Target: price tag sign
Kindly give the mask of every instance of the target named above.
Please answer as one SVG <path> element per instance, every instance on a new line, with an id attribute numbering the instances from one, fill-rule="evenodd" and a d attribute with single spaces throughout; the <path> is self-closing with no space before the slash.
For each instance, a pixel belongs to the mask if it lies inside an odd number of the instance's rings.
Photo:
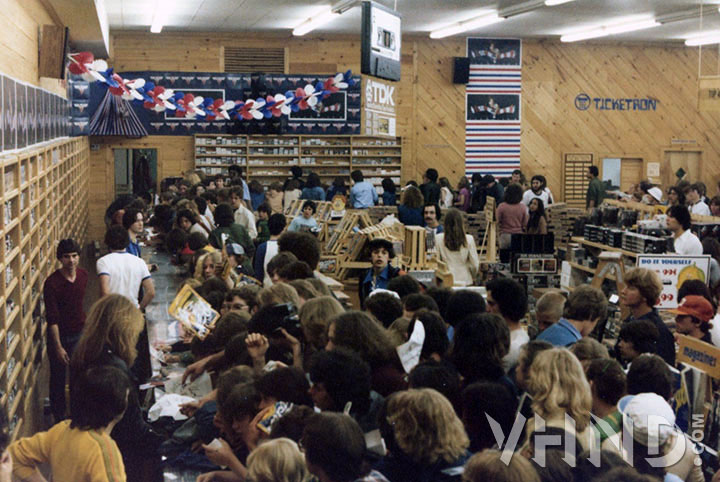
<path id="1" fill-rule="evenodd" d="M 666 254 L 662 255 L 637 255 L 637 266 L 655 271 L 661 279 L 663 286 L 657 309 L 669 309 L 678 307 L 677 296 L 677 291 L 680 285 L 687 280 L 698 279 L 707 284 L 709 279 L 710 255 L 693 256 Z"/>

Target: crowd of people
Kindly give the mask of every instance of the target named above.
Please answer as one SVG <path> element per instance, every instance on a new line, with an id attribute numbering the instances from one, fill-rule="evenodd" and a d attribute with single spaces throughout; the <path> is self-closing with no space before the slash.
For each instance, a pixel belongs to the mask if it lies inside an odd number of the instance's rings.
<path id="1" fill-rule="evenodd" d="M 604 292 L 584 284 L 566 295 L 558 291 L 547 291 L 529 314 L 527 291 L 512 278 L 498 277 L 486 283 L 487 296 L 463 287 L 475 284 L 479 262 L 474 238 L 465 232 L 461 211 L 475 205 L 480 185 L 484 196 L 496 197 L 500 224 L 521 230 L 547 228 L 542 209 L 554 201 L 541 176 L 534 176 L 526 192 L 519 171 L 506 186 L 486 178 L 460 181 L 457 194 L 430 169 L 421 185 L 404 188 L 398 214 L 434 232 L 438 257 L 447 262 L 458 288 L 426 287 L 390 263 L 395 256 L 392 242 L 378 238 L 367 243 L 371 267 L 358 279 L 359 309 L 345 308 L 317 275 L 322 248 L 313 232 L 316 201 L 328 199 L 316 179 L 297 173 L 284 184 L 273 184 L 267 192 L 238 176 L 187 179 L 167 187 L 154 202 L 122 197 L 107 209 L 106 254 L 96 262 L 101 295 L 86 316 L 82 307 L 89 274 L 79 266 L 80 247 L 71 238 L 58 242 L 56 254 L 61 267 L 45 281 L 44 296 L 49 327 L 50 397 L 55 425 L 49 430 L 7 445 L 7 434 L 0 433 L 0 481 L 11 472 L 21 480 L 40 480 L 39 464 L 48 464 L 55 480 L 157 480 L 164 464 L 201 471 L 198 481 L 329 482 L 519 481 L 704 480 L 696 443 L 673 426 L 671 367 L 675 366 L 675 338 L 655 308 L 663 287 L 655 272 L 640 268 L 628 271 L 620 301 L 630 312 L 613 347 L 595 340 L 596 325 L 606 317 L 608 302 Z M 144 309 L 154 298 L 153 270 L 140 256 L 145 221 L 154 229 L 156 247 L 166 249 L 187 274 L 181 286 L 190 286 L 221 315 L 208 336 L 202 338 L 189 332 L 172 346 L 154 346 L 166 363 L 184 365 L 183 384 L 210 373 L 214 390 L 180 409 L 190 419 L 184 423 L 149 422 L 141 407 L 141 387 L 151 376 Z M 706 284 L 690 280 L 680 286 L 674 332 L 717 345 L 720 341 L 716 299 Z M 334 182 L 330 194 L 347 194 L 350 203 L 377 203 L 377 196 L 355 175 L 353 187 Z M 301 215 L 288 223 L 282 212 L 289 193 L 303 202 Z M 662 417 L 668 424 L 655 431 L 647 427 L 652 417 Z M 70 404 L 65 402 L 65 376 L 70 375 Z"/>

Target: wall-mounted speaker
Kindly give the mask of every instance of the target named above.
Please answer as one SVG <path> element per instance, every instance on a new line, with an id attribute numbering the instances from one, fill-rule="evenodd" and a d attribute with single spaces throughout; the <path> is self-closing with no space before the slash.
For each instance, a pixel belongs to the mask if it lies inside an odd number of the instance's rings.
<path id="1" fill-rule="evenodd" d="M 455 84 L 467 84 L 469 80 L 469 73 L 470 61 L 468 57 L 454 57 L 453 82 Z"/>

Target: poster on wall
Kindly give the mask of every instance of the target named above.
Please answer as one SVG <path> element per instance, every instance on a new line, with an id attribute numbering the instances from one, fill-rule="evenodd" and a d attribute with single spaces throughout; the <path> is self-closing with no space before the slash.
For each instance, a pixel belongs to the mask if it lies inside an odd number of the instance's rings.
<path id="1" fill-rule="evenodd" d="M 345 91 L 333 94 L 311 109 L 295 112 L 289 117 L 254 120 L 206 120 L 201 118 L 191 119 L 178 118 L 171 112 L 154 112 L 134 103 L 127 103 L 149 135 L 176 135 L 185 136 L 197 133 L 272 134 L 282 133 L 291 134 L 337 134 L 360 135 L 361 103 L 360 76 L 355 76 L 356 84 Z M 329 75 L 286 75 L 280 74 L 264 75 L 181 72 L 122 72 L 121 76 L 126 79 L 143 78 L 176 92 L 199 94 L 206 98 L 233 100 L 253 99 L 303 88 L 309 83 L 313 85 L 326 80 Z M 92 83 L 89 87 L 88 105 L 85 116 L 79 116 L 74 102 L 72 117 L 74 136 L 77 131 L 75 123 L 91 119 L 101 104 L 107 91 L 106 87 L 98 83 Z M 84 88 L 78 84 L 78 89 Z"/>
<path id="2" fill-rule="evenodd" d="M 28 128 L 27 121 L 27 85 L 22 83 L 16 83 L 16 95 L 17 125 L 18 125 L 17 132 L 17 148 L 21 149 L 27 146 L 27 132 Z"/>
<path id="3" fill-rule="evenodd" d="M 467 55 L 470 60 L 470 73 L 466 91 L 466 174 L 470 176 L 476 173 L 493 175 L 497 177 L 509 177 L 512 171 L 520 167 L 521 105 L 521 86 L 522 44 L 520 39 L 467 38 Z"/>
<path id="4" fill-rule="evenodd" d="M 27 101 L 28 111 L 28 145 L 32 145 L 38 142 L 37 134 L 38 130 L 36 101 L 37 97 L 38 89 L 31 86 L 28 90 L 28 97 Z"/>
<path id="5" fill-rule="evenodd" d="M 15 81 L 8 77 L 3 76 L 3 99 L 5 118 L 3 142 L 3 150 L 10 150 L 16 148 L 16 129 L 15 94 Z"/>
<path id="6" fill-rule="evenodd" d="M 362 131 L 363 135 L 373 136 L 396 137 L 396 116 L 397 94 L 396 84 L 392 82 L 384 81 L 365 76 L 363 76 L 362 83 L 362 92 L 364 93 L 362 105 L 363 122 L 362 123 Z"/>
<path id="7" fill-rule="evenodd" d="M 663 286 L 659 303 L 655 308 L 662 309 L 670 309 L 678 307 L 677 296 L 678 287 L 687 280 L 694 279 L 699 280 L 707 284 L 709 280 L 710 262 L 710 255 L 691 256 L 666 254 L 660 255 L 648 255 L 642 254 L 637 256 L 637 266 L 655 271 L 660 278 Z"/>

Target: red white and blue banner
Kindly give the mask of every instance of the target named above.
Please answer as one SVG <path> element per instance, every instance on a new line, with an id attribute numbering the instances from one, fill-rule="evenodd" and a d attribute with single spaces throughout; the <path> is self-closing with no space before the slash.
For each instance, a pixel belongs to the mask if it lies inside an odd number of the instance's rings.
<path id="1" fill-rule="evenodd" d="M 470 70 L 469 81 L 466 88 L 466 174 L 470 176 L 475 173 L 491 174 L 497 177 L 507 177 L 520 166 L 521 112 L 521 39 L 501 39 L 467 38 L 467 55 L 470 60 Z"/>

